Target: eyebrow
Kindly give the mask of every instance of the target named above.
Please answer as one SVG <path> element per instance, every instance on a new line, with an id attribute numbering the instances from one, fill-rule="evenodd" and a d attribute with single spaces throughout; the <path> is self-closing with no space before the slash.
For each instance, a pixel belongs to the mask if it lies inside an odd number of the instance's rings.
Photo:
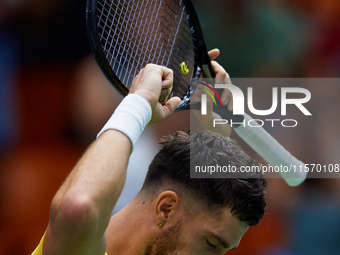
<path id="1" fill-rule="evenodd" d="M 209 233 L 220 242 L 223 247 L 223 248 L 228 249 L 229 249 L 230 246 L 227 241 L 226 241 L 222 238 L 218 236 L 211 232 Z M 237 248 L 237 246 L 232 248 L 230 249 L 233 250 Z"/>

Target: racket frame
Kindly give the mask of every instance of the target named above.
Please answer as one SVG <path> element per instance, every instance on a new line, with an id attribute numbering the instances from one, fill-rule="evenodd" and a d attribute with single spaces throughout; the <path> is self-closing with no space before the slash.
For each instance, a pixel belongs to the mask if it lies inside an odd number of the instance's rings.
<path id="1" fill-rule="evenodd" d="M 212 67 L 209 56 L 208 56 L 203 34 L 195 8 L 190 0 L 182 0 L 188 19 L 189 27 L 190 25 L 194 49 L 194 64 L 191 84 L 188 84 L 188 88 L 186 92 L 182 97 L 182 101 L 176 111 L 186 110 L 190 109 L 190 99 L 196 88 L 199 76 L 203 73 L 205 77 L 210 78 L 216 77 Z M 98 26 L 97 28 L 98 20 L 96 13 L 98 1 L 96 0 L 87 0 L 86 15 L 86 19 L 87 31 L 91 49 L 97 62 L 105 76 L 110 82 L 124 97 L 129 93 L 129 91 L 115 74 L 107 60 L 102 48 L 99 36 Z"/>
<path id="2" fill-rule="evenodd" d="M 86 21 L 88 37 L 90 41 L 90 46 L 93 53 L 96 61 L 100 67 L 102 71 L 106 77 L 117 90 L 125 97 L 129 92 L 129 91 L 121 82 L 117 76 L 116 76 L 107 60 L 103 51 L 100 40 L 97 26 L 98 20 L 96 13 L 98 0 L 87 0 L 86 11 Z"/>
<path id="3" fill-rule="evenodd" d="M 203 72 L 205 78 L 215 78 L 215 73 L 212 67 L 211 62 L 209 57 L 201 28 L 195 8 L 190 0 L 182 0 L 186 13 L 188 16 L 188 23 L 191 28 L 194 50 L 194 68 L 192 78 L 192 82 L 188 85 L 188 89 L 183 97 L 180 106 L 175 110 L 178 111 L 192 109 L 199 109 L 200 106 L 200 102 L 192 103 L 190 108 L 190 100 L 197 86 L 200 77 Z M 97 62 L 104 74 L 111 83 L 124 97 L 130 92 L 122 83 L 113 71 L 106 58 L 102 48 L 97 27 L 98 21 L 96 14 L 98 0 L 87 0 L 86 15 L 87 31 L 90 42 L 90 46 Z M 270 140 L 270 145 L 274 145 L 281 148 L 277 152 L 278 155 L 283 154 L 289 154 L 286 159 L 288 161 L 298 161 L 291 155 L 275 140 L 267 133 L 261 137 L 268 142 Z M 296 186 L 303 182 L 307 175 L 297 176 L 293 173 L 289 173 L 283 177 L 289 185 Z M 223 118 L 230 119 L 233 114 L 224 107 L 220 106 L 216 108 L 214 106 L 214 111 L 220 110 L 219 113 Z M 264 158 L 270 153 L 257 148 L 252 148 Z M 241 137 L 249 144 L 253 144 L 253 138 Z M 243 119 L 244 116 L 237 116 Z M 257 141 L 254 147 L 258 146 Z M 263 134 L 265 131 L 260 130 Z M 265 140 L 261 143 L 265 144 Z M 268 163 L 270 160 L 266 159 Z M 303 163 L 299 161 L 297 162 L 303 164 Z"/>

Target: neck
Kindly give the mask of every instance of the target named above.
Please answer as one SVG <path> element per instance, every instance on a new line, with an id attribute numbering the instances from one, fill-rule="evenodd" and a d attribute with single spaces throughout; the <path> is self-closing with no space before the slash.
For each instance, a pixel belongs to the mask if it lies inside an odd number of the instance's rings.
<path id="1" fill-rule="evenodd" d="M 146 199 L 141 199 L 141 195 L 137 195 L 127 206 L 113 216 L 112 216 L 106 232 L 107 236 L 107 253 L 110 255 L 120 254 L 118 255 L 143 255 L 148 245 L 154 238 L 154 234 L 157 228 L 154 218 L 150 212 L 150 204 L 146 203 Z"/>

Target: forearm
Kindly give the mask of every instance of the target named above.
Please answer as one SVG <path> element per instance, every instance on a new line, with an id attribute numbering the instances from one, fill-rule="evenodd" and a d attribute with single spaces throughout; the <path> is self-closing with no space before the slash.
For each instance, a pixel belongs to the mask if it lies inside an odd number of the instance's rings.
<path id="1" fill-rule="evenodd" d="M 149 104 L 143 97 L 136 95 L 128 95 L 122 102 L 100 132 L 99 137 L 91 146 L 76 166 L 53 200 L 51 211 L 51 217 L 54 217 L 54 207 L 58 213 L 60 203 L 68 205 L 69 200 L 73 203 L 89 203 L 84 206 L 90 206 L 90 214 L 94 214 L 101 221 L 97 223 L 104 228 L 108 222 L 112 210 L 120 194 L 124 184 L 129 156 L 133 146 L 151 118 L 151 108 Z M 72 211 L 77 211 L 77 208 L 72 208 Z"/>
<path id="2" fill-rule="evenodd" d="M 91 251 L 105 249 L 105 242 L 104 233 L 109 222 L 112 210 L 122 190 L 125 180 L 127 166 L 131 150 L 131 143 L 128 137 L 119 131 L 113 130 L 108 130 L 101 135 L 88 149 L 54 197 L 50 209 L 50 221 L 45 240 L 44 250 L 44 254 L 87 254 L 91 254 Z"/>
<path id="3" fill-rule="evenodd" d="M 56 207 L 65 200 L 87 199 L 96 210 L 100 211 L 99 215 L 103 215 L 110 216 L 112 210 L 122 190 L 125 180 L 127 166 L 131 150 L 131 143 L 128 137 L 119 131 L 113 130 L 108 130 L 101 135 L 89 148 L 77 164 L 65 182 L 57 193 L 52 203 L 52 207 Z"/>

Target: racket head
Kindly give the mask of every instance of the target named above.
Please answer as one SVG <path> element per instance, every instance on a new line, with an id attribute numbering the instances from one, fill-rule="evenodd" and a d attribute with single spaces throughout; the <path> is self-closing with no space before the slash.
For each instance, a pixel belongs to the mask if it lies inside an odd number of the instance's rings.
<path id="1" fill-rule="evenodd" d="M 195 81 L 191 82 L 193 78 L 199 78 L 202 72 L 209 78 L 213 72 L 197 15 L 193 5 L 190 0 L 88 0 L 86 13 L 87 29 L 92 51 L 99 66 L 112 85 L 124 96 L 128 94 L 134 78 L 145 65 L 149 63 L 166 66 L 174 71 L 174 77 L 173 90 L 169 97 L 177 96 L 181 98 L 181 102 L 177 110 L 190 109 L 190 99 L 197 85 Z"/>

